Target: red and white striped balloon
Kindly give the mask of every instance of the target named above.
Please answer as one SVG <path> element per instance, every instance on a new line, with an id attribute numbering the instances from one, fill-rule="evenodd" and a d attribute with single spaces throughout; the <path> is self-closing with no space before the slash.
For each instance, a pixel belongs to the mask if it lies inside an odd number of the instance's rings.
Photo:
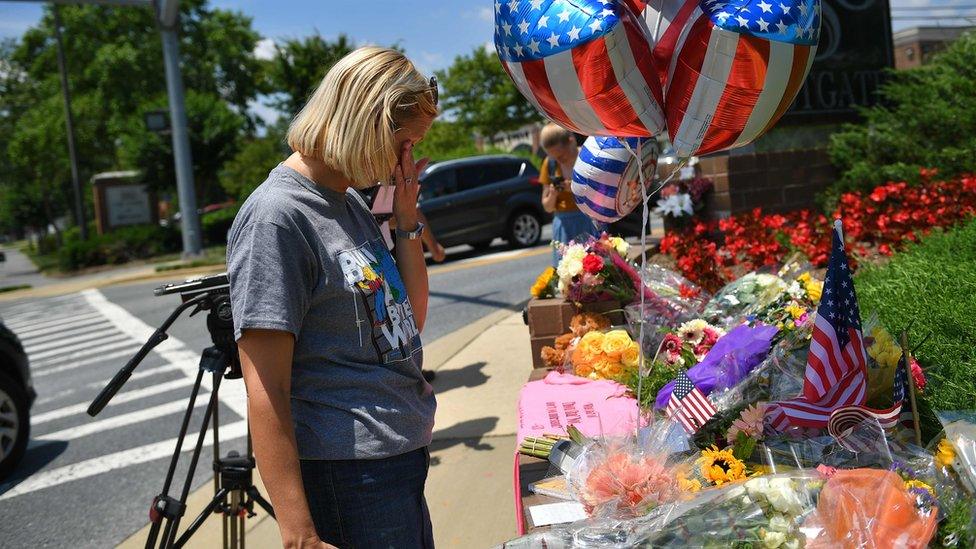
<path id="1" fill-rule="evenodd" d="M 800 90 L 814 60 L 819 32 L 819 0 L 707 0 L 653 0 L 647 4 L 643 14 L 654 49 L 655 66 L 661 78 L 669 136 L 679 156 L 699 155 L 747 145 L 770 130 L 791 105 Z"/>

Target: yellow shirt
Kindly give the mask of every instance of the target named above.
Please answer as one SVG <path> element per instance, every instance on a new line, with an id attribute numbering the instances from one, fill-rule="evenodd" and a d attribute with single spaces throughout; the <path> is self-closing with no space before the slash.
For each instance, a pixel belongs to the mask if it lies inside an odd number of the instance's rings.
<path id="1" fill-rule="evenodd" d="M 564 180 L 565 189 L 558 192 L 556 202 L 556 213 L 574 212 L 578 210 L 573 194 L 569 188 L 570 184 L 570 180 Z M 539 180 L 542 185 L 548 185 L 552 184 L 552 179 L 549 172 L 549 166 L 550 158 L 547 156 L 542 165 L 542 169 L 540 175 Z M 558 178 L 563 178 L 561 168 L 556 162 L 555 176 Z"/>

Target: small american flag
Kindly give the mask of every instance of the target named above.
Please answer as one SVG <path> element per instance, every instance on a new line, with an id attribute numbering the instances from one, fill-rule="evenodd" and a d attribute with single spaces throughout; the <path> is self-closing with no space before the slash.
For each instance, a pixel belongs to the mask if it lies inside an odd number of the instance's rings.
<path id="1" fill-rule="evenodd" d="M 903 350 L 902 356 L 897 366 L 894 381 L 893 400 L 896 404 L 900 404 L 900 415 L 899 420 L 902 425 L 909 429 L 914 429 L 914 415 L 909 392 L 908 379 L 909 360 L 907 351 Z"/>
<path id="2" fill-rule="evenodd" d="M 803 392 L 798 399 L 771 403 L 767 413 L 773 428 L 781 432 L 790 426 L 825 428 L 833 411 L 843 406 L 864 406 L 866 398 L 867 383 L 866 372 L 867 356 L 863 343 L 858 303 L 843 243 L 841 221 L 835 223 L 832 247 L 821 302 L 818 308 L 805 373 Z"/>
<path id="3" fill-rule="evenodd" d="M 675 379 L 675 385 L 665 412 L 669 418 L 679 421 L 689 434 L 695 433 L 712 417 L 716 414 L 716 410 L 710 401 L 694 384 L 687 374 L 683 372 Z"/>

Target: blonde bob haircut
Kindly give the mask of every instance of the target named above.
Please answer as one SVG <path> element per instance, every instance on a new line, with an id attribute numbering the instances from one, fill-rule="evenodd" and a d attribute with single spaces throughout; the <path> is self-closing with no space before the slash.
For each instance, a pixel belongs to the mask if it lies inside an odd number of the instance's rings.
<path id="1" fill-rule="evenodd" d="M 313 95 L 291 123 L 287 137 L 288 145 L 299 154 L 321 160 L 350 179 L 357 188 L 369 187 L 377 182 L 388 182 L 398 162 L 398 151 L 394 151 L 395 135 L 407 123 L 419 115 L 437 116 L 437 109 L 428 82 L 402 53 L 392 49 L 377 47 L 364 47 L 355 50 L 338 61 L 327 73 Z"/>

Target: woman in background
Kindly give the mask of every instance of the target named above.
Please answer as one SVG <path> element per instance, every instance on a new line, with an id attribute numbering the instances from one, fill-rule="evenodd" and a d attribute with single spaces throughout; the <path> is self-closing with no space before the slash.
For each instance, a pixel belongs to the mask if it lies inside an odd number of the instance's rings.
<path id="1" fill-rule="evenodd" d="M 573 169 L 579 153 L 579 149 L 574 134 L 555 124 L 549 123 L 542 129 L 540 139 L 542 147 L 546 155 L 540 175 L 540 182 L 543 186 L 542 205 L 547 212 L 554 214 L 553 229 L 553 266 L 558 267 L 559 254 L 555 247 L 556 243 L 567 243 L 571 240 L 581 240 L 590 235 L 599 236 L 599 232 L 592 220 L 578 209 L 570 187 Z"/>

